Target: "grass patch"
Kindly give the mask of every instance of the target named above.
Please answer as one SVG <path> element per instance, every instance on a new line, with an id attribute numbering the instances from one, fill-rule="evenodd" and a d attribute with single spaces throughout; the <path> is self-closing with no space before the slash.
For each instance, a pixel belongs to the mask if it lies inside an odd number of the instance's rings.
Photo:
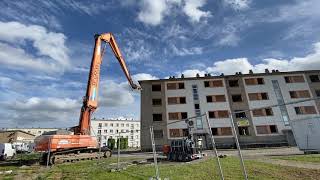
<path id="1" fill-rule="evenodd" d="M 300 155 L 288 156 L 284 156 L 274 157 L 273 159 L 289 160 L 292 161 L 308 162 L 315 163 L 320 163 L 320 154 L 312 154 L 308 155 Z"/>
<path id="2" fill-rule="evenodd" d="M 126 170 L 119 172 L 109 172 L 108 165 L 117 161 L 116 157 L 108 159 L 104 159 L 100 161 L 86 161 L 75 163 L 57 165 L 49 169 L 43 167 L 39 168 L 39 166 L 20 169 L 18 168 L 14 170 L 14 174 L 10 176 L 6 176 L 6 178 L 17 178 L 22 177 L 26 178 L 29 177 L 33 179 L 105 179 L 122 180 L 129 179 L 144 180 L 154 176 L 154 165 L 145 165 L 129 166 Z M 190 179 L 197 179 L 201 180 L 214 179 L 219 179 L 216 163 L 214 159 L 210 158 L 209 159 L 201 161 L 189 163 L 159 163 L 160 176 L 163 178 L 167 177 L 171 180 Z M 317 179 L 320 175 L 320 170 L 316 170 L 306 169 L 276 165 L 250 160 L 245 161 L 245 162 L 249 177 L 249 179 L 263 180 L 264 179 Z M 238 158 L 233 157 L 222 158 L 221 161 L 225 177 L 225 179 L 243 179 Z M 134 158 L 122 158 L 121 161 L 132 161 Z M 0 175 L 0 179 L 4 177 Z"/>

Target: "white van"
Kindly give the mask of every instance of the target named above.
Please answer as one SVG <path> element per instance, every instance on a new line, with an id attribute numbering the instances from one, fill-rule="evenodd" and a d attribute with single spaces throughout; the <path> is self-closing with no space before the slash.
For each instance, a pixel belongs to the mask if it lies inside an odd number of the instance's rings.
<path id="1" fill-rule="evenodd" d="M 16 151 L 14 147 L 11 143 L 0 143 L 0 160 L 7 160 L 8 158 L 12 158 L 16 155 Z"/>

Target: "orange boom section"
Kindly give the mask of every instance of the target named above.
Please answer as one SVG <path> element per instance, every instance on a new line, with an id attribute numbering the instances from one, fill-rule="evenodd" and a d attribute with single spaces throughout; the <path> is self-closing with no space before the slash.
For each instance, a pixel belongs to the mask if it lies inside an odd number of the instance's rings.
<path id="1" fill-rule="evenodd" d="M 35 139 L 35 142 L 37 145 L 35 150 L 39 152 L 40 151 L 41 152 L 48 151 L 49 148 L 52 151 L 58 151 L 64 149 L 88 148 L 96 148 L 97 146 L 97 141 L 95 137 L 91 137 L 90 135 L 42 135 L 44 136 L 40 136 Z"/>

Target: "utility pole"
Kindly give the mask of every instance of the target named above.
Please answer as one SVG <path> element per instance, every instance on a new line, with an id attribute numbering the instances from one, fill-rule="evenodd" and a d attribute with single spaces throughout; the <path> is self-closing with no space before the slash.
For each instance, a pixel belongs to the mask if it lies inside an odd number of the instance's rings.
<path id="1" fill-rule="evenodd" d="M 248 177 L 244 163 L 243 158 L 241 151 L 241 149 L 239 143 L 238 136 L 234 125 L 233 114 L 234 113 L 230 112 L 230 118 L 232 129 L 233 134 L 235 139 L 235 142 L 237 147 L 238 153 L 240 160 L 240 165 L 242 169 L 243 175 L 245 180 L 248 180 Z"/>
<path id="2" fill-rule="evenodd" d="M 209 122 L 209 117 L 207 111 L 205 114 L 206 121 L 208 125 L 209 131 L 209 132 L 211 139 L 212 144 L 214 153 L 215 153 L 216 159 L 219 169 L 219 173 L 221 180 L 224 180 L 224 177 L 220 161 L 216 147 L 215 141 L 213 135 L 210 123 Z"/>
<path id="3" fill-rule="evenodd" d="M 159 170 L 158 167 L 157 162 L 157 158 L 155 146 L 154 135 L 153 126 L 150 126 L 150 133 L 152 146 L 153 152 L 154 162 L 155 168 L 156 178 L 155 176 L 156 180 L 160 180 Z"/>

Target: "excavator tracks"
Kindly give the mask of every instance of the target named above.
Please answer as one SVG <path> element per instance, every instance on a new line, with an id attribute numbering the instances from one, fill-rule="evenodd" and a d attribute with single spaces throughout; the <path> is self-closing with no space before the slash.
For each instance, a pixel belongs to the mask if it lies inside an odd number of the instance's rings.
<path id="1" fill-rule="evenodd" d="M 49 157 L 48 158 L 48 153 L 44 153 L 42 159 L 42 164 L 47 165 L 45 164 L 52 165 L 65 163 L 69 163 L 76 162 L 86 160 L 92 160 L 104 158 L 108 158 L 112 156 L 112 154 L 111 150 L 104 150 L 99 152 L 98 149 L 84 149 L 86 150 L 80 149 L 73 149 L 75 150 L 61 151 L 60 151 L 49 153 Z"/>

